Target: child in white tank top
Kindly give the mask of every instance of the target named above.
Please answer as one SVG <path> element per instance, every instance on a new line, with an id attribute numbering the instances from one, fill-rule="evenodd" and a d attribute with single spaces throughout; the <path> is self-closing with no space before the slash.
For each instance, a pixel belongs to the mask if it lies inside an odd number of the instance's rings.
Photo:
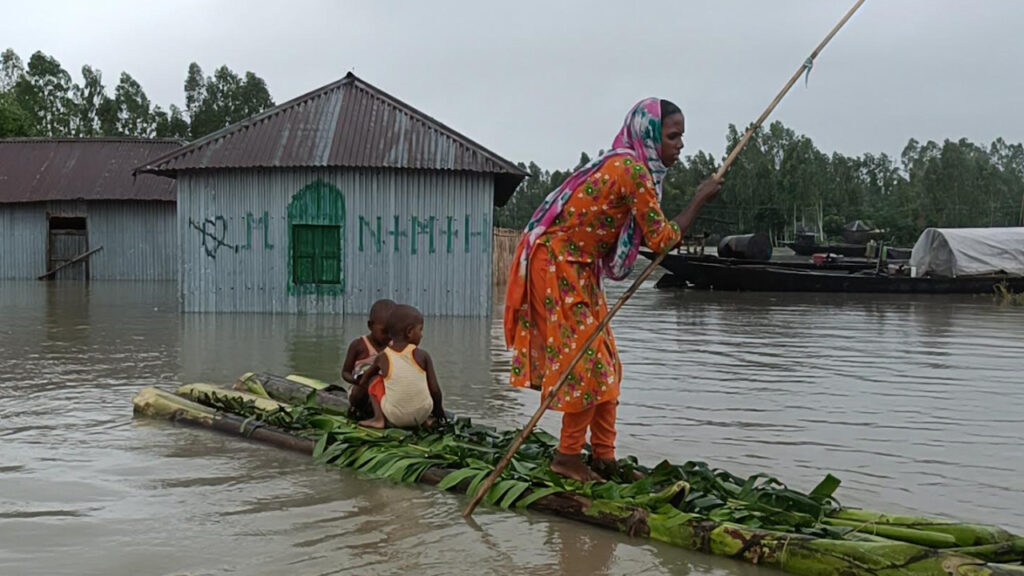
<path id="1" fill-rule="evenodd" d="M 359 422 L 362 426 L 383 428 L 388 425 L 405 428 L 417 427 L 435 420 L 445 420 L 442 397 L 430 356 L 418 346 L 421 340 L 424 321 L 418 310 L 410 306 L 398 305 L 392 311 L 388 319 L 388 332 L 392 340 L 359 381 L 365 387 L 376 375 L 382 375 L 384 384 L 384 394 L 379 398 L 369 395 L 375 417 Z"/>

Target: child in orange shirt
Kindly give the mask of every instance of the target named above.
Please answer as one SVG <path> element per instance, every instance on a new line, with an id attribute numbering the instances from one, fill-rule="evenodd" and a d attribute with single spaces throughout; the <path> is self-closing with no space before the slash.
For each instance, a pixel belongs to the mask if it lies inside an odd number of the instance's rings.
<path id="1" fill-rule="evenodd" d="M 354 340 L 350 343 L 342 370 L 342 379 L 353 385 L 349 392 L 349 401 L 354 413 L 370 413 L 371 409 L 367 392 L 367 388 L 359 386 L 359 381 L 361 377 L 376 359 L 378 355 L 387 345 L 390 340 L 387 329 L 387 320 L 396 303 L 388 298 L 377 301 L 372 305 L 367 323 L 369 333 Z"/>

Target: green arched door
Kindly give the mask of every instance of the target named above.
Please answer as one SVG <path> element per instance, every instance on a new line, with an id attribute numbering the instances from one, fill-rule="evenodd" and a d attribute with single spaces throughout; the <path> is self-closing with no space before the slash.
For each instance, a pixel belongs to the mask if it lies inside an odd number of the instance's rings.
<path id="1" fill-rule="evenodd" d="M 288 206 L 289 256 L 289 294 L 314 294 L 336 295 L 344 293 L 345 283 L 344 271 L 345 207 L 344 198 L 337 186 L 318 180 L 304 187 L 293 196 Z"/>

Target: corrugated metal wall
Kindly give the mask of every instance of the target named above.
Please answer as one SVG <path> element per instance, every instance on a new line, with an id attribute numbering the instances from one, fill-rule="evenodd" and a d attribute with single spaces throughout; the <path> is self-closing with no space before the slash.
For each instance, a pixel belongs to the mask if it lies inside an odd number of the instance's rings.
<path id="1" fill-rule="evenodd" d="M 33 279 L 46 272 L 48 232 L 47 211 L 52 215 L 86 217 L 89 248 L 104 247 L 89 258 L 89 278 L 97 280 L 173 280 L 177 273 L 177 234 L 174 203 L 154 201 L 103 201 L 99 202 L 65 202 L 0 204 L 0 279 Z"/>
<path id="2" fill-rule="evenodd" d="M 103 250 L 90 257 L 90 279 L 103 280 L 174 280 L 177 273 L 177 243 L 176 210 L 174 202 L 148 201 L 105 201 L 89 203 L 87 225 L 90 249 L 103 245 Z"/>
<path id="3" fill-rule="evenodd" d="M 184 174 L 178 176 L 178 232 L 181 246 L 179 282 L 184 311 L 345 313 L 364 314 L 375 300 L 386 297 L 416 306 L 429 315 L 485 316 L 491 312 L 491 234 L 494 176 L 468 173 L 379 170 L 312 170 L 226 171 Z M 290 295 L 288 289 L 288 263 L 289 251 L 287 209 L 291 196 L 318 179 L 339 188 L 345 199 L 344 294 L 340 297 L 316 295 Z"/>
<path id="4" fill-rule="evenodd" d="M 0 204 L 0 279 L 33 279 L 46 272 L 47 242 L 48 228 L 45 203 L 20 203 L 16 204 Z"/>

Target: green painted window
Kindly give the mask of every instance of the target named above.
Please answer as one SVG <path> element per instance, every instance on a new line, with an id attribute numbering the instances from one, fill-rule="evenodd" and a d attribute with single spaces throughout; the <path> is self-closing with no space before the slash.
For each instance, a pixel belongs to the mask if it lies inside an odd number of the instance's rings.
<path id="1" fill-rule="evenodd" d="M 336 186 L 322 180 L 314 180 L 303 187 L 292 196 L 287 208 L 289 231 L 288 293 L 293 295 L 312 294 L 323 296 L 341 296 L 345 289 L 345 206 L 343 194 Z"/>
<path id="2" fill-rule="evenodd" d="M 341 226 L 292 224 L 291 236 L 293 284 L 317 284 L 341 284 L 341 230 Z"/>

